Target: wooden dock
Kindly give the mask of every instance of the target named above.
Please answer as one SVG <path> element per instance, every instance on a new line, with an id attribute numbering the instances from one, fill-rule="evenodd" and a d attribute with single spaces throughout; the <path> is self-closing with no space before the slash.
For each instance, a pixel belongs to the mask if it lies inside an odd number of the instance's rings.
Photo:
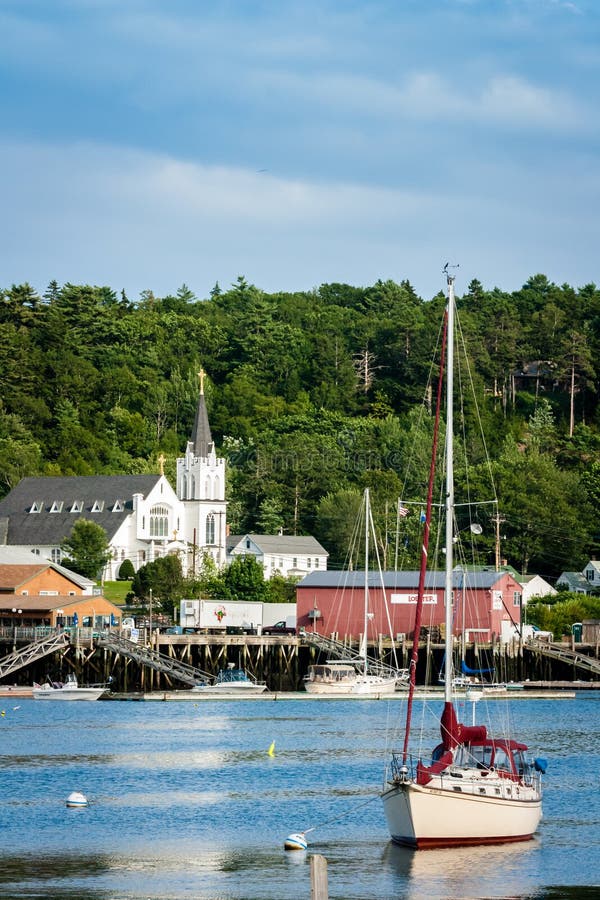
<path id="1" fill-rule="evenodd" d="M 228 701 L 261 702 L 292 701 L 306 702 L 311 701 L 333 701 L 388 700 L 393 702 L 406 701 L 408 692 L 398 690 L 393 694 L 311 694 L 304 691 L 292 692 L 279 691 L 239 696 L 231 694 L 211 694 L 189 690 L 171 690 L 167 691 L 116 693 L 105 696 L 102 700 L 158 702 L 174 702 L 178 701 L 199 703 Z M 522 690 L 495 691 L 484 695 L 485 700 L 513 699 L 517 700 L 546 699 L 574 699 L 577 693 L 570 684 L 570 689 L 553 687 Z M 443 688 L 423 688 L 416 691 L 415 701 L 443 700 Z M 458 700 L 467 700 L 467 696 L 459 695 Z"/>

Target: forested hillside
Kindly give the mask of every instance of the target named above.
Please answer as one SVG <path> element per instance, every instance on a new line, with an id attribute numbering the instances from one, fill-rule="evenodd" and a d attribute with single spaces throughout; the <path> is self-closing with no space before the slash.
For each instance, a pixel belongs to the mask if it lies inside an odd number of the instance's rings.
<path id="1" fill-rule="evenodd" d="M 51 283 L 41 297 L 27 283 L 2 292 L 0 311 L 2 402 L 0 414 L 0 489 L 3 495 L 25 475 L 111 474 L 158 471 L 158 454 L 167 456 L 166 472 L 174 482 L 175 462 L 190 434 L 198 395 L 198 370 L 203 366 L 211 427 L 219 452 L 228 459 L 228 517 L 232 532 L 313 533 L 331 552 L 333 565 L 342 560 L 359 494 L 370 485 L 388 565 L 391 560 L 397 498 L 423 495 L 431 422 L 428 385 L 444 295 L 425 302 L 408 283 L 379 282 L 366 288 L 330 283 L 308 292 L 267 294 L 240 278 L 228 291 L 215 286 L 208 299 L 197 299 L 187 287 L 160 299 L 147 290 L 135 301 L 108 288 Z M 600 488 L 600 423 L 597 388 L 600 364 L 600 291 L 593 284 L 580 288 L 554 285 L 538 274 L 515 293 L 487 289 L 474 280 L 457 302 L 500 503 L 503 554 L 517 569 L 555 576 L 565 569 L 580 569 L 598 546 Z M 476 494 L 485 465 L 484 445 L 477 432 L 474 404 L 460 414 L 472 457 L 468 480 Z M 404 520 L 401 546 L 408 558 L 417 558 L 417 516 Z M 492 560 L 493 536 L 482 509 L 481 561 Z M 406 481 L 408 458 L 414 463 Z"/>

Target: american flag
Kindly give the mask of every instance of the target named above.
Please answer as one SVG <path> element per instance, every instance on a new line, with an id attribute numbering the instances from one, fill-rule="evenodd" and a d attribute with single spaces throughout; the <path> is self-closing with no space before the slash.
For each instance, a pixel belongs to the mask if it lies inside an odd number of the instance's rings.
<path id="1" fill-rule="evenodd" d="M 398 515 L 402 517 L 406 517 L 409 513 L 409 509 L 405 507 L 400 503 L 399 502 L 398 509 Z"/>

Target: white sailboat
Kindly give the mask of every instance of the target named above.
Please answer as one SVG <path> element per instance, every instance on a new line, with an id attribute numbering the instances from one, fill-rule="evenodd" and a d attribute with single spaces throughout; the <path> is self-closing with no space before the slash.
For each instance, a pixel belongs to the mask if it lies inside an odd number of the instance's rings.
<path id="1" fill-rule="evenodd" d="M 430 762 L 414 761 L 408 753 L 410 735 L 412 701 L 415 687 L 416 643 L 413 649 L 403 751 L 392 756 L 389 776 L 381 796 L 391 838 L 396 843 L 416 848 L 512 842 L 530 839 L 538 827 L 542 812 L 541 775 L 545 769 L 545 760 L 530 761 L 526 755 L 527 747 L 516 740 L 490 736 L 485 725 L 466 725 L 459 722 L 453 702 L 452 641 L 452 611 L 454 520 L 453 419 L 454 306 L 454 277 L 446 271 L 448 289 L 447 318 L 447 375 L 445 469 L 446 488 L 445 493 L 445 650 L 444 705 L 441 717 L 441 742 L 433 751 Z M 427 516 L 431 515 L 431 478 Z M 417 622 L 420 614 L 417 603 Z"/>
<path id="2" fill-rule="evenodd" d="M 329 661 L 324 664 L 317 664 L 310 666 L 304 682 L 305 689 L 308 693 L 321 694 L 356 694 L 369 695 L 392 694 L 407 675 L 406 670 L 394 670 L 378 664 L 369 658 L 367 651 L 368 627 L 372 617 L 369 608 L 369 574 L 368 563 L 370 556 L 369 536 L 373 527 L 368 487 L 364 493 L 365 544 L 363 628 L 358 657 L 354 662 L 344 661 Z"/>

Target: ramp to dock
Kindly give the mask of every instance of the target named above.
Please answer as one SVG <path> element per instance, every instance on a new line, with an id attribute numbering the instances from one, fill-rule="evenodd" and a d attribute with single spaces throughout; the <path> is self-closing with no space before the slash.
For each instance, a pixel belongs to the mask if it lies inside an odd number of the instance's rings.
<path id="1" fill-rule="evenodd" d="M 127 657 L 143 665 L 172 677 L 186 684 L 194 686 L 212 680 L 212 676 L 201 670 L 145 646 L 134 643 L 116 634 L 110 634 L 104 635 L 96 635 L 95 640 L 96 645 Z"/>
<path id="2" fill-rule="evenodd" d="M 568 648 L 549 643 L 539 640 L 532 639 L 525 645 L 527 649 L 546 657 L 556 661 L 560 661 L 589 673 L 600 675 L 600 660 L 582 653 L 579 653 Z"/>
<path id="3" fill-rule="evenodd" d="M 4 678 L 21 668 L 25 667 L 51 653 L 57 650 L 64 648 L 69 645 L 69 636 L 64 632 L 59 632 L 33 642 L 3 658 L 0 662 L 0 679 Z"/>
<path id="4" fill-rule="evenodd" d="M 339 641 L 325 637 L 317 633 L 311 632 L 305 632 L 302 636 L 303 642 L 311 645 L 327 655 L 329 661 L 336 660 L 353 663 L 358 667 L 364 663 L 363 657 L 356 651 Z M 400 681 L 408 681 L 409 669 L 398 669 L 368 657 L 367 662 L 370 673 L 385 676 L 395 676 Z"/>

